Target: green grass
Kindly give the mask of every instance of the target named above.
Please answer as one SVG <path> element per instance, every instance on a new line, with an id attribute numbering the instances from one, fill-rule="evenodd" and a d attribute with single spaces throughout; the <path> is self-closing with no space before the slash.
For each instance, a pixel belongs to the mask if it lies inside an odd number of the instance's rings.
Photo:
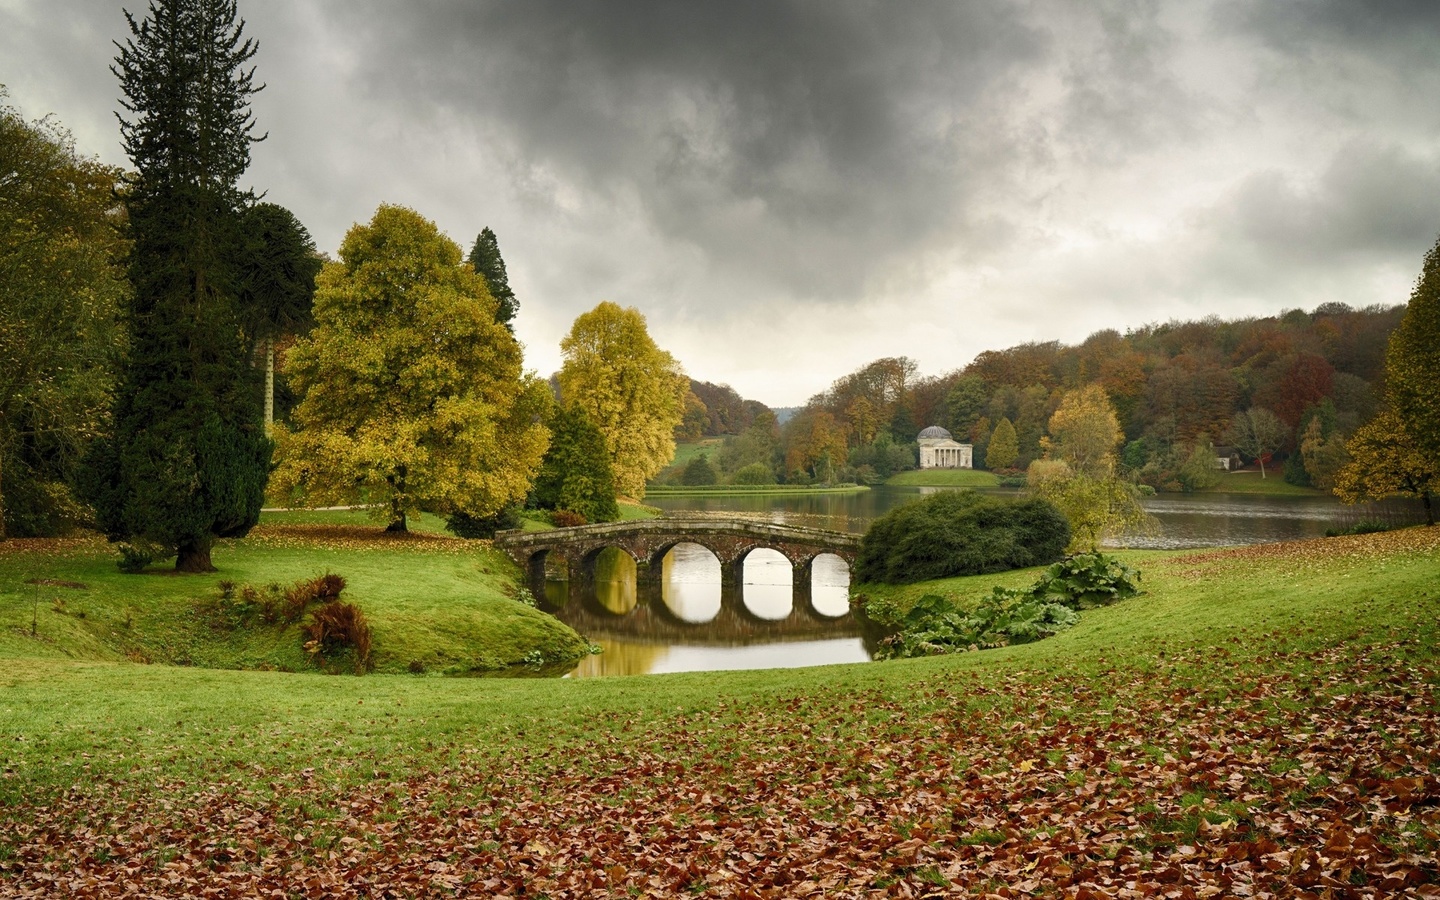
<path id="1" fill-rule="evenodd" d="M 651 519 L 664 515 L 662 509 L 638 503 L 634 503 L 619 501 L 620 518 L 621 522 Z"/>
<path id="2" fill-rule="evenodd" d="M 886 480 L 886 485 L 911 486 L 993 487 L 998 485 L 998 477 L 990 472 L 971 469 L 934 469 L 922 470 L 918 469 L 897 473 Z"/>
<path id="3" fill-rule="evenodd" d="M 677 443 L 675 454 L 670 463 L 669 467 L 682 467 L 698 456 L 703 453 L 708 455 L 713 463 L 724 442 L 724 437 L 709 437 L 696 442 Z"/>
<path id="4" fill-rule="evenodd" d="M 1085 613 L 1076 628 L 1036 644 L 947 657 L 795 670 L 702 673 L 585 680 L 505 681 L 372 675 L 361 678 L 145 665 L 119 660 L 108 636 L 126 605 L 175 620 L 145 626 L 183 633 L 184 598 L 214 582 L 210 577 L 118 576 L 84 543 L 0 557 L 0 735 L 7 747 L 0 784 L 0 882 L 26 874 L 4 860 L 34 850 L 35 827 L 47 828 L 47 855 L 98 829 L 104 854 L 85 864 L 101 870 L 112 852 L 155 889 L 168 854 L 220 840 L 250 821 L 273 822 L 279 857 L 321 866 L 335 842 L 402 861 L 463 860 L 495 848 L 432 851 L 421 839 L 434 823 L 495 837 L 507 878 L 543 880 L 557 841 L 579 834 L 596 859 L 651 865 L 592 839 L 610 833 L 679 846 L 705 870 L 709 828 L 728 840 L 775 825 L 773 853 L 789 854 L 838 831 L 840 846 L 883 840 L 881 855 L 915 833 L 948 859 L 970 847 L 1009 844 L 1014 857 L 1048 833 L 1017 830 L 1022 807 L 1096 809 L 1094 797 L 1125 791 L 1121 819 L 1101 821 L 1094 832 L 1118 843 L 1062 851 L 1077 869 L 1118 849 L 1126 866 L 1183 843 L 1226 839 L 1199 828 L 1253 816 L 1288 824 L 1273 838 L 1289 848 L 1343 819 L 1326 811 L 1323 780 L 1394 778 L 1406 755 L 1435 744 L 1409 717 L 1433 714 L 1436 648 L 1440 645 L 1440 528 L 1222 551 L 1126 551 L 1123 558 L 1144 570 L 1144 596 Z M 463 596 L 442 603 L 427 595 L 464 584 L 492 594 L 508 583 L 493 556 L 356 548 L 324 566 L 351 576 L 355 596 L 391 618 L 429 622 Z M 327 549 L 252 541 L 217 551 L 216 562 L 232 572 L 311 574 Z M 28 572 L 93 581 L 66 595 L 69 613 L 40 608 L 45 640 L 29 639 Z M 1036 569 L 889 590 L 982 593 L 995 583 L 1027 584 Z M 142 856 L 127 828 L 156 821 L 155 856 Z M 939 869 L 906 868 L 897 857 L 883 878 L 933 880 Z M 1429 833 L 1406 838 L 1378 818 L 1379 842 L 1409 840 L 1423 854 Z M 1315 750 L 1332 736 L 1369 747 L 1358 763 L 1344 749 Z M 1236 785 L 1265 799 L 1206 806 Z M 1194 779 L 1222 764 L 1251 782 Z M 1303 754 L 1305 770 L 1271 773 L 1268 764 Z M 1066 823 L 1055 840 L 1074 844 L 1086 830 Z M 994 801 L 987 821 L 967 822 L 977 806 Z M 1153 768 L 1177 759 L 1190 767 L 1167 774 Z M 1288 828 L 1305 815 L 1321 824 Z"/>
<path id="5" fill-rule="evenodd" d="M 797 494 L 852 493 L 867 491 L 868 487 L 862 485 L 848 484 L 828 486 L 822 485 L 800 485 L 779 484 L 775 485 L 695 485 L 687 486 L 677 485 L 647 486 L 646 496 L 683 496 L 690 495 L 723 496 L 769 494 Z"/>
<path id="6" fill-rule="evenodd" d="M 265 513 L 264 524 L 245 540 L 220 542 L 213 553 L 218 573 L 182 577 L 158 564 L 138 576 L 117 571 L 112 550 L 98 539 L 68 543 L 62 552 L 12 550 L 0 553 L 0 657 L 75 658 L 103 661 L 132 660 L 221 669 L 313 670 L 317 663 L 303 650 L 300 624 L 227 627 L 217 612 L 221 581 L 255 585 L 284 584 L 330 571 L 345 576 L 348 585 L 343 598 L 360 606 L 370 623 L 374 639 L 373 664 L 379 673 L 409 672 L 412 665 L 433 673 L 462 673 L 501 670 L 541 658 L 556 662 L 584 655 L 585 642 L 553 618 L 515 601 L 517 571 L 509 559 L 482 543 L 417 533 L 407 538 L 385 536 L 359 512 Z M 82 584 L 81 588 L 25 583 L 35 579 Z"/>
<path id="7" fill-rule="evenodd" d="M 1309 542 L 1304 550 L 1269 556 L 1249 551 L 1125 551 L 1118 555 L 1144 571 L 1144 597 L 1085 613 L 1078 627 L 1040 643 L 944 658 L 790 670 L 644 676 L 644 689 L 633 678 L 509 682 L 433 679 L 374 674 L 358 679 L 301 673 L 219 671 L 242 661 L 240 648 L 196 637 L 188 618 L 193 596 L 210 592 L 220 576 L 256 580 L 297 577 L 328 568 L 351 579 L 347 593 L 373 612 L 378 644 L 478 639 L 471 620 L 485 604 L 504 604 L 516 625 L 530 621 L 530 611 L 498 596 L 510 584 L 508 566 L 489 553 L 441 554 L 429 552 L 224 547 L 215 556 L 226 572 L 216 576 L 118 575 L 109 560 L 86 548 L 44 554 L 10 553 L 0 559 L 0 659 L 0 730 L 50 736 L 47 743 L 10 747 L 38 778 L 62 778 L 71 764 L 52 754 L 57 747 L 92 751 L 92 765 L 123 773 L 122 745 L 143 748 L 151 764 L 187 770 L 245 754 L 244 748 L 217 747 L 214 737 L 244 731 L 252 747 L 264 746 L 266 763 L 298 767 L 388 752 L 396 746 L 449 745 L 463 735 L 466 746 L 498 748 L 531 729 L 525 740 L 559 744 L 610 733 L 622 723 L 663 722 L 686 710 L 811 693 L 827 696 L 880 687 L 903 694 L 910 682 L 971 672 L 987 679 L 1043 679 L 1058 671 L 1098 674 L 1121 668 L 1144 672 L 1164 651 L 1225 645 L 1250 654 L 1259 670 L 1270 651 L 1414 630 L 1417 614 L 1435 630 L 1440 550 L 1384 550 L 1401 534 L 1440 540 L 1440 527 Z M 996 584 L 1030 584 L 1039 568 L 897 587 L 861 586 L 858 591 L 903 600 L 928 592 L 980 595 Z M 191 667 L 134 664 L 122 659 L 132 633 L 148 633 L 153 641 L 204 644 L 211 649 Z M 87 581 L 87 591 L 40 588 L 40 640 L 29 638 L 32 587 L 17 582 L 33 574 Z M 428 766 L 452 752 L 443 746 L 394 766 Z M 56 613 L 49 600 L 62 595 L 69 612 Z M 128 609 L 136 616 L 130 630 L 121 623 Z M 408 652 L 389 654 L 403 667 Z"/>
<path id="8" fill-rule="evenodd" d="M 1266 477 L 1262 478 L 1259 471 L 1243 471 L 1222 473 L 1220 484 L 1209 492 L 1259 494 L 1281 496 L 1307 496 L 1311 497 L 1328 496 L 1325 492 L 1312 488 L 1293 485 L 1285 481 L 1280 467 L 1266 470 Z"/>

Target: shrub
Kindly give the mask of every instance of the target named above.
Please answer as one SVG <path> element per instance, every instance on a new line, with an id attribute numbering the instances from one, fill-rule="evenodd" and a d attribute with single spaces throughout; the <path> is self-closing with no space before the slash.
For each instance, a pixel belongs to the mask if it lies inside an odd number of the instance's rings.
<path id="1" fill-rule="evenodd" d="M 568 510 L 562 509 L 557 509 L 551 515 L 551 520 L 554 525 L 561 528 L 579 526 L 587 524 L 587 520 L 582 514 Z"/>
<path id="2" fill-rule="evenodd" d="M 1026 643 L 1046 638 L 1079 622 L 1078 611 L 1138 595 L 1140 573 L 1113 558 L 1094 552 L 1074 555 L 1047 568 L 1028 590 L 996 587 L 971 610 L 964 610 L 952 598 L 925 594 L 901 617 L 892 602 L 879 600 L 859 605 L 863 616 L 892 633 L 878 644 L 876 659 L 887 659 L 934 655 Z"/>
<path id="3" fill-rule="evenodd" d="M 1327 529 L 1325 533 L 1325 537 L 1333 537 L 1349 535 L 1360 535 L 1384 532 L 1395 529 L 1397 526 L 1377 520 L 1363 520 L 1347 527 L 1338 527 Z"/>
<path id="4" fill-rule="evenodd" d="M 232 581 L 219 581 L 220 596 L 210 608 L 218 625 L 232 630 L 254 625 L 257 621 L 266 625 L 291 624 L 299 621 L 309 606 L 315 603 L 328 603 L 338 598 L 345 587 L 345 578 L 337 574 L 328 573 L 309 579 L 302 579 L 288 586 L 272 583 L 262 588 L 247 584 L 238 586 Z"/>
<path id="5" fill-rule="evenodd" d="M 712 485 L 718 483 L 718 474 L 705 453 L 701 453 L 688 462 L 682 473 L 681 480 L 682 485 L 691 486 Z"/>
<path id="6" fill-rule="evenodd" d="M 753 462 L 737 470 L 733 477 L 733 484 L 740 485 L 774 485 L 776 481 L 771 467 L 762 462 Z"/>
<path id="7" fill-rule="evenodd" d="M 951 599 L 937 595 L 927 595 L 918 600 L 903 620 L 901 630 L 880 643 L 876 653 L 876 659 L 908 658 L 984 649 L 1036 641 L 1073 626 L 1078 620 L 1078 614 L 1064 604 L 1036 598 L 1027 592 L 997 587 L 972 610 L 963 611 Z"/>
<path id="8" fill-rule="evenodd" d="M 1099 552 L 1088 552 L 1073 555 L 1048 567 L 1028 593 L 1032 597 L 1060 603 L 1077 610 L 1106 605 L 1137 595 L 1140 591 L 1139 587 L 1140 573 L 1116 559 Z"/>
<path id="9" fill-rule="evenodd" d="M 857 581 L 899 584 L 965 575 L 997 572 L 1060 560 L 1070 537 L 1070 526 L 1062 514 L 1049 502 L 1034 499 L 1016 500 L 983 497 L 972 491 L 946 491 L 898 508 L 875 520 L 863 538 L 854 569 Z"/>
<path id="10" fill-rule="evenodd" d="M 120 557 L 116 564 L 120 572 L 127 574 L 139 574 L 149 565 L 160 557 L 158 547 L 142 542 L 135 543 L 120 543 L 117 548 Z"/>
<path id="11" fill-rule="evenodd" d="M 304 627 L 308 639 L 304 647 L 314 655 L 328 657 L 346 650 L 353 650 L 356 674 L 362 674 L 369 665 L 371 649 L 371 631 L 363 612 L 354 604 L 337 601 L 323 604 L 312 611 L 310 622 Z"/>
<path id="12" fill-rule="evenodd" d="M 479 517 L 460 512 L 454 513 L 446 519 L 446 526 L 449 531 L 459 537 L 469 539 L 492 539 L 497 531 L 515 529 L 521 527 L 521 507 L 517 505 L 508 505 L 492 516 Z"/>

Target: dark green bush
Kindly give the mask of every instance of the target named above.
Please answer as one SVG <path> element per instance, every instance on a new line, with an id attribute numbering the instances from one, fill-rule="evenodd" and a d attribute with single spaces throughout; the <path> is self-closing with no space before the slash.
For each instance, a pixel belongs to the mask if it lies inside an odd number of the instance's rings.
<path id="1" fill-rule="evenodd" d="M 898 584 L 965 575 L 990 573 L 1059 561 L 1071 536 L 1067 519 L 1049 502 L 1035 499 L 1023 500 L 984 497 L 972 491 L 944 491 L 896 509 L 877 519 L 864 536 L 854 569 L 856 581 Z"/>
<path id="2" fill-rule="evenodd" d="M 480 517 L 461 512 L 454 513 L 446 519 L 446 526 L 449 531 L 459 537 L 469 539 L 492 539 L 497 531 L 515 529 L 521 527 L 522 509 L 519 505 L 508 505 L 492 516 Z"/>

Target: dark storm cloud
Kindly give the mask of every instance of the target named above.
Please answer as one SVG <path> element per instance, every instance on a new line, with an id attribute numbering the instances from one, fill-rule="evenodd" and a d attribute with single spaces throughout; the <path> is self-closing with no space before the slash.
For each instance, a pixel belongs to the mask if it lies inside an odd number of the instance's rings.
<path id="1" fill-rule="evenodd" d="M 242 0 L 241 9 L 260 43 L 257 118 L 272 137 L 254 150 L 253 185 L 294 210 L 332 253 L 351 222 L 367 220 L 381 201 L 410 204 L 462 242 L 494 226 L 522 304 L 516 327 L 542 371 L 557 365 L 556 344 L 574 316 L 605 298 L 642 308 L 658 338 L 700 378 L 723 380 L 771 402 L 798 402 L 844 372 L 881 355 L 914 354 L 928 372 L 957 367 L 981 350 L 1034 339 L 1080 340 L 1090 330 L 1186 316 L 1258 313 L 1337 299 L 1357 304 L 1400 301 L 1440 223 L 1440 3 L 1336 0 L 974 0 L 963 2 L 580 0 L 387 2 L 383 0 Z M 0 0 L 0 80 L 30 115 L 56 111 L 86 148 L 118 163 L 111 40 L 125 34 L 118 3 L 72 0 L 60 16 L 43 0 Z"/>
<path id="2" fill-rule="evenodd" d="M 1018 8 L 1006 3 L 927 3 L 900 8 L 882 3 L 651 3 L 431 3 L 423 17 L 398 14 L 389 4 L 335 7 L 348 29 L 365 34 L 374 50 L 362 89 L 399 103 L 432 105 L 450 115 L 501 123 L 504 139 L 523 149 L 527 162 L 608 198 L 631 195 L 656 231 L 699 248 L 711 266 L 757 273 L 796 296 L 854 298 L 862 289 L 868 266 L 925 247 L 936 240 L 988 243 L 992 232 L 976 228 L 971 200 L 1004 186 L 1029 151 L 1006 117 L 1026 68 L 1045 52 L 1050 36 L 1021 20 Z"/>

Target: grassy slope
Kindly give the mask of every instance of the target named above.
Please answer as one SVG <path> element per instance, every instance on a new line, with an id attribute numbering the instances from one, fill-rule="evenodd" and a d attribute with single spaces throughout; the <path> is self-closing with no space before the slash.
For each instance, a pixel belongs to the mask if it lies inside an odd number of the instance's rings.
<path id="1" fill-rule="evenodd" d="M 429 818 L 429 811 L 464 806 L 474 848 L 449 857 L 503 876 L 502 886 L 540 883 L 560 892 L 564 877 L 619 862 L 675 891 L 708 891 L 702 878 L 597 835 L 646 834 L 644 845 L 702 861 L 760 835 L 759 856 L 780 870 L 861 844 L 881 856 L 845 864 L 840 888 L 953 883 L 986 890 L 981 865 L 1019 860 L 1001 883 L 1050 872 L 1052 891 L 1067 870 L 1092 871 L 1108 855 L 1117 868 L 1161 869 L 1176 845 L 1251 841 L 1235 823 L 1281 843 L 1278 852 L 1321 851 L 1349 801 L 1326 786 L 1358 778 L 1377 790 L 1397 774 L 1439 765 L 1432 733 L 1416 751 L 1417 730 L 1434 726 L 1440 528 L 1228 551 L 1125 554 L 1145 569 L 1146 596 L 1085 615 L 1077 628 L 1037 644 L 945 658 L 773 672 L 704 673 L 581 681 L 509 682 L 243 673 L 21 657 L 9 638 L 0 686 L 0 730 L 11 750 L 0 786 L 0 862 L 17 853 L 37 867 L 44 846 L 62 846 L 86 804 L 122 804 L 119 821 L 91 826 L 116 831 L 140 815 L 160 822 L 152 837 L 114 844 L 97 866 L 103 875 L 132 859 L 167 859 L 165 847 L 220 839 L 236 826 L 200 811 L 221 800 L 305 841 L 274 848 L 273 864 L 293 860 L 344 876 L 349 864 L 319 852 L 348 834 L 366 859 L 396 859 L 420 873 L 436 851 L 423 848 L 454 815 Z M 1384 847 L 1411 854 L 1434 853 L 1435 816 L 1371 821 Z M 17 831 L 6 817 L 72 785 L 75 793 L 45 809 L 40 831 Z M 964 591 L 1034 578 L 1030 571 L 937 586 Z M 1119 818 L 1112 818 L 1089 779 L 1114 774 Z M 586 835 L 584 857 L 554 856 L 572 835 Z M 391 819 L 407 823 L 399 846 L 375 827 Z M 241 868 L 262 872 L 266 863 L 239 849 Z M 1028 817 L 1053 798 L 1061 818 Z M 1165 770 L 1204 751 L 1202 767 Z M 1225 778 L 1250 778 L 1232 793 Z M 1361 796 L 1354 815 L 1369 821 Z"/>
<path id="2" fill-rule="evenodd" d="M 372 695 L 407 706 L 414 712 L 367 734 L 372 738 L 391 730 L 380 742 L 433 740 L 452 727 L 463 727 L 474 744 L 485 745 L 528 722 L 550 722 L 558 738 L 586 733 L 614 717 L 641 712 L 664 720 L 672 709 L 709 705 L 718 694 L 734 698 L 814 689 L 829 692 L 962 670 L 998 674 L 1061 668 L 1095 672 L 1119 664 L 1144 667 L 1154 663 L 1156 645 L 1205 647 L 1240 637 L 1258 654 L 1273 645 L 1331 643 L 1358 630 L 1382 633 L 1407 624 L 1421 610 L 1435 611 L 1440 593 L 1431 582 L 1440 571 L 1439 527 L 1283 545 L 1267 551 L 1128 551 L 1122 556 L 1144 569 L 1146 594 L 1137 600 L 1086 613 L 1079 626 L 1045 642 L 950 658 L 799 670 L 647 676 L 643 692 L 630 680 L 479 682 L 369 676 L 360 680 L 303 674 L 207 671 L 101 660 L 76 662 L 67 651 L 19 635 L 28 625 L 28 604 L 21 604 L 24 621 L 13 614 L 14 596 L 9 596 L 0 654 L 9 659 L 3 678 L 7 726 L 44 732 L 54 720 L 47 698 L 72 708 L 91 707 L 113 732 L 160 726 L 175 707 L 192 710 L 197 742 L 184 748 L 202 757 L 212 749 L 201 733 L 228 729 L 227 718 L 234 711 L 292 733 L 295 742 L 283 756 L 298 765 L 317 750 L 306 733 L 333 731 L 355 717 L 345 710 L 358 699 Z M 1039 569 L 892 588 L 896 592 L 950 591 L 978 595 L 994 584 L 1027 584 Z M 1404 536 L 1427 535 L 1424 550 L 1408 549 L 1396 542 Z M 84 742 L 85 727 L 56 722 L 57 730 Z M 371 740 L 349 740 L 350 751 L 365 751 Z M 94 602 L 92 620 L 111 618 Z M 60 620 L 42 604 L 42 622 Z M 189 579 L 156 576 L 156 581 L 188 583 Z M 49 769 L 43 753 L 28 762 Z M 389 564 L 385 554 L 375 554 L 377 568 Z M 1279 628 L 1279 637 L 1257 639 Z M 68 563 L 55 571 L 76 572 Z"/>
<path id="3" fill-rule="evenodd" d="M 233 631 L 218 627 L 204 605 L 216 599 L 222 579 L 244 584 L 288 583 L 327 571 L 342 574 L 348 583 L 344 598 L 362 607 L 372 627 L 377 672 L 406 672 L 414 661 L 430 672 L 492 670 L 517 664 L 534 652 L 552 660 L 582 655 L 585 643 L 555 619 L 513 601 L 516 574 L 511 561 L 480 543 L 416 532 L 407 538 L 388 537 L 364 522 L 363 513 L 338 511 L 271 514 L 245 541 L 222 542 L 214 554 L 220 573 L 180 577 L 157 566 L 139 576 L 118 573 L 109 548 L 97 539 L 68 542 L 65 553 L 21 550 L 22 542 L 12 542 L 0 556 L 0 656 L 150 660 L 212 668 L 304 670 L 312 668 L 298 626 L 256 626 Z M 34 578 L 82 583 L 85 589 L 23 584 Z M 34 621 L 38 637 L 29 635 Z"/>
<path id="4" fill-rule="evenodd" d="M 1293 485 L 1285 481 L 1280 467 L 1275 467 L 1266 471 L 1266 477 L 1262 478 L 1258 470 L 1223 473 L 1219 485 L 1210 492 L 1219 493 L 1241 493 L 1283 496 L 1298 496 L 1319 497 L 1330 496 L 1325 492 L 1312 488 Z"/>
<path id="5" fill-rule="evenodd" d="M 928 486 L 991 487 L 997 485 L 997 476 L 990 472 L 970 469 L 960 469 L 946 470 L 938 469 L 920 470 L 916 469 L 898 473 L 887 479 L 886 484 L 904 486 Z"/>

